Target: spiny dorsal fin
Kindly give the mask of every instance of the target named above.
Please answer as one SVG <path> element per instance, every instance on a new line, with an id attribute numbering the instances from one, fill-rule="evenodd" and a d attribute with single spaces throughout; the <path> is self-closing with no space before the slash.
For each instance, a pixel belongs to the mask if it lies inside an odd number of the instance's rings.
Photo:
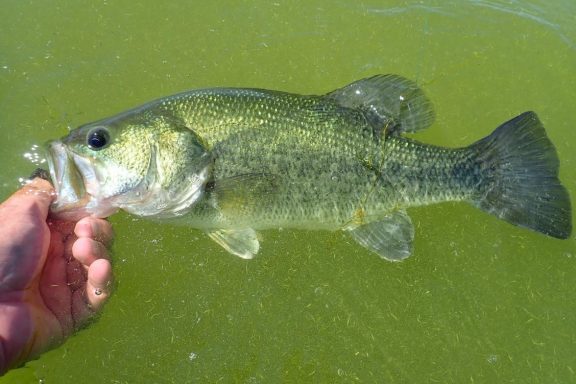
<path id="1" fill-rule="evenodd" d="M 373 126 L 378 135 L 382 129 L 386 129 L 386 133 L 414 132 L 428 127 L 434 122 L 434 113 L 431 103 L 417 84 L 412 81 L 397 75 L 390 74 L 375 76 L 356 81 L 344 87 L 331 92 L 325 95 L 344 107 L 361 110 Z"/>

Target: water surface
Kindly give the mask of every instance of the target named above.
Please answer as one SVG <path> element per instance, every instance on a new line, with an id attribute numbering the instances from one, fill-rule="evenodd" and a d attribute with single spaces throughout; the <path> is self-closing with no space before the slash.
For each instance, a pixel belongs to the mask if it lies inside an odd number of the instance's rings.
<path id="1" fill-rule="evenodd" d="M 154 224 L 119 213 L 111 219 L 117 232 L 114 254 L 117 290 L 99 321 L 59 348 L 0 379 L 0 383 L 176 383 L 195 382 L 252 383 L 291 382 L 482 383 L 486 382 L 559 383 L 576 382 L 576 293 L 576 239 L 560 241 L 511 226 L 465 204 L 446 204 L 409 210 L 417 229 L 414 256 L 400 264 L 387 263 L 359 246 L 342 233 L 289 231 L 265 231 L 259 258 L 248 262 L 231 256 L 197 230 Z M 25 155 L 32 145 L 66 134 L 69 128 L 110 115 L 155 98 L 192 88 L 220 86 L 259 87 L 306 93 L 324 93 L 354 80 L 379 73 L 396 73 L 417 80 L 435 104 L 438 121 L 428 130 L 414 136 L 419 140 L 446 146 L 463 146 L 488 134 L 502 122 L 526 110 L 537 110 L 561 158 L 561 177 L 574 198 L 576 191 L 576 137 L 574 107 L 576 83 L 576 4 L 572 1 L 398 1 L 218 2 L 101 1 L 89 3 L 66 0 L 36 1 L 4 1 L 0 31 L 0 114 L 1 150 L 0 197 L 8 196 L 34 167 Z"/>

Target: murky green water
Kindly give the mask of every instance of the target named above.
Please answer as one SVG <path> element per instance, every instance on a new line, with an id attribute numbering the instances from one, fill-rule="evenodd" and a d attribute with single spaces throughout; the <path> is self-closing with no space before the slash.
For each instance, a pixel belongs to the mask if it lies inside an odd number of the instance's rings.
<path id="1" fill-rule="evenodd" d="M 357 382 L 372 383 L 576 383 L 576 240 L 559 241 L 508 225 L 465 204 L 446 204 L 409 210 L 417 229 L 414 257 L 398 265 L 384 262 L 340 233 L 284 231 L 267 231 L 259 258 L 249 262 L 232 257 L 197 230 L 148 223 L 120 213 L 112 218 L 117 234 L 114 256 L 117 289 L 99 322 L 40 359 L 1 378 L 0 383 L 182 383 L 192 382 L 255 383 Z M 360 78 L 378 73 L 398 73 L 420 82 L 436 106 L 437 124 L 416 138 L 432 143 L 459 147 L 486 135 L 502 122 L 526 110 L 537 110 L 559 152 L 562 178 L 574 198 L 576 194 L 576 119 L 573 106 L 576 94 L 576 4 L 571 0 L 541 1 L 365 1 L 215 2 L 101 1 L 93 2 L 4 0 L 0 26 L 0 162 L 0 197 L 8 196 L 34 167 L 23 155 L 33 145 L 67 133 L 67 128 L 115 113 L 157 97 L 196 87 L 227 86 L 262 87 L 304 93 L 323 93 Z"/>

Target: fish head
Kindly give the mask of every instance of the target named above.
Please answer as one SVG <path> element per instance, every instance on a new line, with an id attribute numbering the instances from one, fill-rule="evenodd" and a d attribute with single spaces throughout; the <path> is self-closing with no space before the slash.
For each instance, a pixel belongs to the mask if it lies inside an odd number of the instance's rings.
<path id="1" fill-rule="evenodd" d="M 51 208 L 52 215 L 68 219 L 78 219 L 85 216 L 106 217 L 121 209 L 139 216 L 169 217 L 183 215 L 201 197 L 210 169 L 211 161 L 209 153 L 197 135 L 175 119 L 161 116 L 142 116 L 137 113 L 131 113 L 126 116 L 120 116 L 81 126 L 62 139 L 47 143 L 48 162 L 57 197 Z"/>

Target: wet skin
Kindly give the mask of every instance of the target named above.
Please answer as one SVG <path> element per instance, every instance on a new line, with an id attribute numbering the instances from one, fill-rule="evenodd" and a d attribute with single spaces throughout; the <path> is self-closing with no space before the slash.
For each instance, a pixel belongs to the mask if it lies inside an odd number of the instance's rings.
<path id="1" fill-rule="evenodd" d="M 40 354 L 60 344 L 75 331 L 85 325 L 102 307 L 109 297 L 112 272 L 107 250 L 112 240 L 112 228 L 106 220 L 87 217 L 76 222 L 55 220 L 48 217 L 49 207 L 54 198 L 54 190 L 48 181 L 35 179 L 0 205 L 0 374 L 35 358 Z"/>

